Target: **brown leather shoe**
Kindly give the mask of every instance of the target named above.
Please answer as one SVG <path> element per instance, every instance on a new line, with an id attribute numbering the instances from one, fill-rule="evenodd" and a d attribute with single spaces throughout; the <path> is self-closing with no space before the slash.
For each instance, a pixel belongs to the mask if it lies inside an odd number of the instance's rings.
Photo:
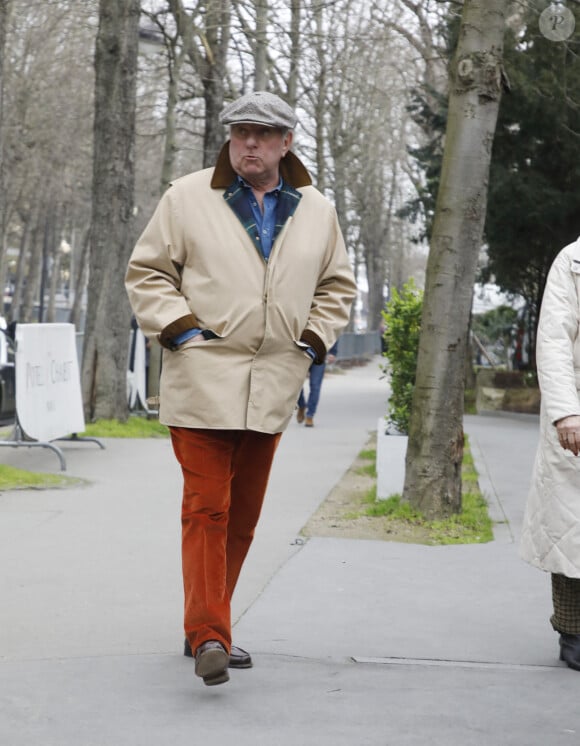
<path id="1" fill-rule="evenodd" d="M 254 667 L 251 656 L 248 652 L 236 646 L 232 645 L 231 647 L 228 668 L 242 669 Z M 186 638 L 184 644 L 184 656 L 189 657 L 193 657 L 193 656 L 189 642 Z"/>
<path id="2" fill-rule="evenodd" d="M 313 427 L 314 425 L 313 418 L 311 417 L 306 417 L 305 422 L 305 427 Z"/>
<path id="3" fill-rule="evenodd" d="M 195 672 L 197 676 L 201 677 L 207 686 L 211 686 L 226 683 L 229 679 L 229 675 L 227 670 L 228 660 L 228 655 L 224 647 L 220 642 L 214 640 L 210 640 L 203 643 L 197 648 L 195 656 Z"/>
<path id="4" fill-rule="evenodd" d="M 304 421 L 305 415 L 305 407 L 298 407 L 297 413 L 296 415 L 296 419 L 298 423 L 302 423 Z"/>

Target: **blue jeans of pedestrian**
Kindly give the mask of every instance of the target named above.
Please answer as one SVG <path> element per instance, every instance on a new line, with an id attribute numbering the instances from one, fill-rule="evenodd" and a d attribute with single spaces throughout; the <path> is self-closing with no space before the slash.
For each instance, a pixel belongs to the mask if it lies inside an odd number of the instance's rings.
<path id="1" fill-rule="evenodd" d="M 317 365 L 312 364 L 310 367 L 308 376 L 309 388 L 308 400 L 305 396 L 304 388 L 301 390 L 298 401 L 299 408 L 306 408 L 306 417 L 313 417 L 317 408 L 320 396 L 321 388 L 326 366 L 325 364 Z"/>

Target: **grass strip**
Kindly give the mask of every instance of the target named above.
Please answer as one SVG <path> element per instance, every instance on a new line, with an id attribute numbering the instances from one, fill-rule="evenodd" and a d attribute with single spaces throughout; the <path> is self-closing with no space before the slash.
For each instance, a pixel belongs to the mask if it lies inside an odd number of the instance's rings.
<path id="1" fill-rule="evenodd" d="M 486 502 L 479 488 L 477 473 L 469 446 L 467 435 L 465 441 L 462 468 L 462 511 L 443 520 L 428 520 L 408 503 L 402 500 L 402 496 L 397 494 L 383 500 L 377 500 L 376 491 L 376 484 L 370 488 L 364 498 L 364 510 L 350 517 L 356 517 L 363 515 L 371 517 L 381 517 L 394 522 L 400 521 L 422 528 L 427 532 L 429 544 L 441 545 L 477 543 L 486 543 L 493 540 L 493 523 L 489 516 Z M 358 468 L 357 473 L 375 476 L 376 451 L 370 450 L 359 452 L 359 459 L 373 462 Z"/>
<path id="2" fill-rule="evenodd" d="M 84 481 L 80 479 L 59 474 L 42 473 L 32 472 L 5 465 L 0 465 L 0 491 L 27 489 L 45 489 L 66 487 L 79 484 Z"/>

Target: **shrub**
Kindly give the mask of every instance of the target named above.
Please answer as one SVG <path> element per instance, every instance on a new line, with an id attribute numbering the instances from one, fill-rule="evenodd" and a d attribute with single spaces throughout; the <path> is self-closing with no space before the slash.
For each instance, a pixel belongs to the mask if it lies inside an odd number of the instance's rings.
<path id="1" fill-rule="evenodd" d="M 385 326 L 384 338 L 386 351 L 382 354 L 388 359 L 388 364 L 383 370 L 390 372 L 391 382 L 391 392 L 388 415 L 390 420 L 400 432 L 407 434 L 416 372 L 423 294 L 411 278 L 403 287 L 401 291 L 392 290 L 391 297 L 382 313 Z"/>

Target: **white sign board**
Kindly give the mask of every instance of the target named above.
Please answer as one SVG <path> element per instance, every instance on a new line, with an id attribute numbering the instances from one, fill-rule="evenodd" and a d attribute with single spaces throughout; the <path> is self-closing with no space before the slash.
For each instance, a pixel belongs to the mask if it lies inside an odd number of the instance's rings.
<path id="1" fill-rule="evenodd" d="M 73 324 L 17 324 L 15 334 L 16 346 L 15 367 L 16 389 L 16 411 L 21 428 L 27 437 L 41 441 L 47 441 L 84 431 L 85 427 L 75 337 L 75 328 Z"/>
<path id="2" fill-rule="evenodd" d="M 147 399 L 146 348 L 146 339 L 141 330 L 137 328 L 132 331 L 130 338 L 129 361 L 129 369 L 127 373 L 128 399 L 128 405 L 131 410 L 135 409 L 139 403 L 143 409 L 148 411 Z"/>

